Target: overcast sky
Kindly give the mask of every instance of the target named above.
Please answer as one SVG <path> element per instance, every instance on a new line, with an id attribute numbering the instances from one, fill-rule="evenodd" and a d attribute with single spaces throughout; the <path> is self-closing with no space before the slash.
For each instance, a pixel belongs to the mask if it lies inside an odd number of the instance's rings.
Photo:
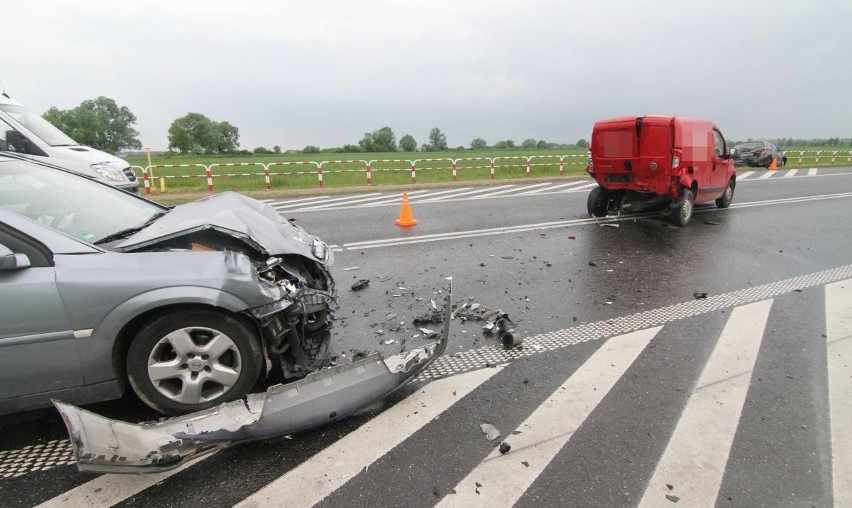
<path id="1" fill-rule="evenodd" d="M 330 147 L 357 142 L 367 133 L 389 125 L 398 138 L 410 133 L 420 145 L 427 142 L 430 129 L 437 126 L 446 134 L 449 147 L 466 146 L 477 136 L 491 144 L 510 138 L 518 144 L 528 138 L 568 144 L 590 136 L 593 121 L 611 116 L 657 114 L 703 117 L 715 121 L 729 139 L 852 137 L 852 4 L 849 0 L 773 1 L 640 1 L 626 0 L 564 1 L 437 0 L 423 1 L 335 0 L 323 1 L 115 0 L 33 0 L 3 2 L 1 83 L 7 93 L 40 114 L 52 106 L 68 110 L 88 99 L 106 95 L 135 113 L 142 145 L 165 150 L 172 121 L 193 111 L 216 121 L 227 121 L 239 128 L 241 148 L 250 150 L 258 146 L 302 149 L 307 145 Z"/>

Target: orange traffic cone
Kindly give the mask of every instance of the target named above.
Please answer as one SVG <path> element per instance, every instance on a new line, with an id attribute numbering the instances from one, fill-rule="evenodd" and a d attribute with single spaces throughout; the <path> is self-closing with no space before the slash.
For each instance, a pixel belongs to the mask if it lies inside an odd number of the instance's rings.
<path id="1" fill-rule="evenodd" d="M 773 156 L 772 160 L 769 167 L 766 169 L 773 170 L 774 170 L 778 168 L 777 165 L 776 157 Z"/>
<path id="2" fill-rule="evenodd" d="M 413 218 L 411 208 L 408 199 L 407 192 L 404 192 L 403 195 L 402 202 L 399 219 L 395 220 L 395 225 L 407 227 L 416 225 L 419 222 Z"/>

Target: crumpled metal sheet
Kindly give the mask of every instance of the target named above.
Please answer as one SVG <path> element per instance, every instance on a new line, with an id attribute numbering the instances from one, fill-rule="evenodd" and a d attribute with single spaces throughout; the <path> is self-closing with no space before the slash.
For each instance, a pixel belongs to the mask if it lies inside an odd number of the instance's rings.
<path id="1" fill-rule="evenodd" d="M 449 333 L 452 293 L 451 285 L 446 294 L 444 328 L 435 342 L 384 359 L 380 353 L 372 354 L 362 360 L 321 370 L 293 383 L 272 386 L 263 394 L 251 394 L 245 398 L 202 411 L 153 423 L 135 424 L 109 419 L 69 404 L 54 400 L 54 404 L 62 416 L 70 435 L 78 468 L 82 472 L 115 473 L 143 473 L 165 471 L 179 466 L 194 457 L 243 442 L 286 435 L 323 425 L 353 414 L 392 393 L 417 376 L 445 351 Z"/>

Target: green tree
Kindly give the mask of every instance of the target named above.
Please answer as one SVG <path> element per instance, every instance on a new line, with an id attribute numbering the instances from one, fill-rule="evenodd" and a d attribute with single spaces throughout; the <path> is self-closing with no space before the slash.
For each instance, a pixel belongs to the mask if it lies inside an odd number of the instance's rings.
<path id="1" fill-rule="evenodd" d="M 274 153 L 270 150 L 262 146 L 261 146 L 254 148 L 252 152 L 257 155 L 266 155 Z"/>
<path id="2" fill-rule="evenodd" d="M 494 146 L 494 148 L 499 149 L 513 149 L 515 148 L 515 144 L 513 140 L 502 140 L 497 142 Z"/>
<path id="3" fill-rule="evenodd" d="M 525 140 L 524 140 L 521 145 L 522 148 L 527 149 L 535 149 L 537 145 L 537 141 L 534 139 L 530 138 Z"/>
<path id="4" fill-rule="evenodd" d="M 431 129 L 429 136 L 430 143 L 432 150 L 439 151 L 447 150 L 448 148 L 446 139 L 446 135 L 442 133 L 440 129 L 436 127 Z"/>
<path id="5" fill-rule="evenodd" d="M 546 149 L 550 148 L 550 144 L 547 141 L 543 140 L 539 140 L 536 146 L 536 148 L 541 149 Z"/>
<path id="6" fill-rule="evenodd" d="M 580 138 L 575 144 L 577 147 L 587 149 L 589 148 L 589 143 L 587 140 Z"/>
<path id="7" fill-rule="evenodd" d="M 303 148 L 302 153 L 307 154 L 315 154 L 320 153 L 320 148 L 316 146 L 312 145 L 307 145 L 307 146 Z"/>
<path id="8" fill-rule="evenodd" d="M 273 150 L 274 153 L 276 154 L 280 154 L 281 152 L 281 147 L 278 145 L 274 145 Z"/>
<path id="9" fill-rule="evenodd" d="M 239 145 L 239 129 L 228 122 L 214 122 L 201 113 L 189 113 L 183 117 L 174 120 L 168 131 L 169 149 L 179 151 L 183 153 L 206 154 L 235 152 Z"/>
<path id="10" fill-rule="evenodd" d="M 364 137 L 358 142 L 363 152 L 393 152 L 397 151 L 397 146 L 394 133 L 391 128 L 386 126 L 371 133 L 365 133 Z"/>
<path id="11" fill-rule="evenodd" d="M 470 144 L 470 148 L 474 150 L 483 150 L 488 148 L 487 142 L 484 139 L 480 138 L 474 138 Z"/>
<path id="12" fill-rule="evenodd" d="M 70 110 L 61 110 L 52 106 L 42 117 L 80 143 L 98 149 L 114 153 L 126 148 L 142 149 L 141 142 L 136 138 L 139 134 L 132 126 L 137 121 L 136 117 L 127 107 L 117 105 L 113 99 L 102 96 L 96 99 L 83 101 L 79 106 Z"/>
<path id="13" fill-rule="evenodd" d="M 417 143 L 415 139 L 409 134 L 405 134 L 399 141 L 399 145 L 400 149 L 406 152 L 412 152 L 416 151 L 417 147 Z"/>

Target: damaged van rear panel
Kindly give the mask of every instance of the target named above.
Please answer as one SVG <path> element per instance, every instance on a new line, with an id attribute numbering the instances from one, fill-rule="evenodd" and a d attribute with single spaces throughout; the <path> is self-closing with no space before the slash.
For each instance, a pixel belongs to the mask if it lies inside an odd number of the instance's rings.
<path id="1" fill-rule="evenodd" d="M 590 215 L 601 217 L 610 212 L 619 212 L 628 207 L 643 208 L 664 207 L 681 226 L 691 218 L 692 203 L 713 200 L 721 207 L 727 206 L 732 198 L 735 181 L 735 169 L 724 138 L 718 128 L 712 122 L 702 119 L 648 115 L 613 118 L 596 122 L 593 129 L 588 171 L 600 186 L 590 193 L 588 208 Z"/>

